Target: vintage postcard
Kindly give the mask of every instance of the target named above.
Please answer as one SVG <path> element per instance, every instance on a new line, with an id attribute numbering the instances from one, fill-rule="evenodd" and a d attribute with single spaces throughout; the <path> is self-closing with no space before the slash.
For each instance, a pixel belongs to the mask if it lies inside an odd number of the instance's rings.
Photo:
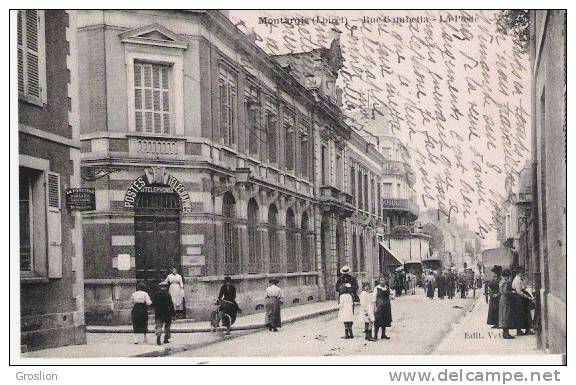
<path id="1" fill-rule="evenodd" d="M 261 363 L 269 359 L 276 363 L 423 364 L 566 363 L 566 318 L 567 12 L 563 10 L 85 10 L 27 9 L 10 11 L 12 89 L 17 100 L 17 123 L 9 127 L 19 146 L 13 150 L 15 192 L 9 197 L 19 226 L 10 228 L 18 238 L 9 256 L 19 300 L 10 316 L 18 319 L 12 342 L 19 364 L 43 362 L 74 364 L 83 358 L 97 364 L 113 358 L 155 363 Z"/>

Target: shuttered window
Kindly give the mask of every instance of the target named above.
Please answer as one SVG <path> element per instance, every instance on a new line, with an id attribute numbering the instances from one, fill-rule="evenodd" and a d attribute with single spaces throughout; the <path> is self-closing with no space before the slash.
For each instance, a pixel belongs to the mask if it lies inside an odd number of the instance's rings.
<path id="1" fill-rule="evenodd" d="M 270 163 L 277 163 L 277 157 L 278 159 L 277 150 L 277 119 L 276 115 L 269 111 L 267 111 L 266 120 L 267 124 L 266 126 L 268 153 L 268 159 Z"/>
<path id="2" fill-rule="evenodd" d="M 278 222 L 277 218 L 278 212 L 276 206 L 272 204 L 269 208 L 268 217 L 268 226 L 269 224 L 268 234 L 269 252 L 270 256 L 269 271 L 271 273 L 276 273 L 280 272 L 280 264 L 279 243 L 277 230 Z"/>
<path id="3" fill-rule="evenodd" d="M 135 127 L 137 132 L 168 134 L 172 131 L 171 127 L 172 123 L 171 114 L 171 94 L 170 73 L 171 67 L 166 65 L 136 62 L 134 65 L 134 84 L 135 90 L 134 94 L 135 110 Z"/>
<path id="4" fill-rule="evenodd" d="M 308 136 L 304 133 L 302 133 L 300 137 L 300 156 L 301 170 L 301 174 L 304 179 L 308 179 L 309 170 L 308 172 L 309 155 Z"/>
<path id="5" fill-rule="evenodd" d="M 220 111 L 220 116 L 221 136 L 224 144 L 231 146 L 236 143 L 236 137 L 235 133 L 237 116 L 236 117 L 237 103 L 237 83 L 236 76 L 231 73 L 222 67 L 219 74 L 219 89 Z"/>
<path id="6" fill-rule="evenodd" d="M 32 244 L 33 246 L 32 237 L 33 232 L 32 229 L 33 208 L 32 199 L 32 187 L 31 174 L 24 169 L 20 167 L 19 182 L 19 210 L 20 218 L 19 222 L 20 228 L 20 271 L 32 271 L 33 262 L 32 261 Z"/>
<path id="7" fill-rule="evenodd" d="M 286 169 L 291 171 L 295 171 L 295 139 L 294 118 L 292 115 L 288 115 L 284 120 L 285 140 L 285 151 Z"/>
<path id="8" fill-rule="evenodd" d="M 32 102 L 43 103 L 46 101 L 45 81 L 45 58 L 44 35 L 44 15 L 43 11 L 33 10 L 18 11 L 17 20 L 17 55 L 18 77 L 18 90 L 20 96 Z"/>

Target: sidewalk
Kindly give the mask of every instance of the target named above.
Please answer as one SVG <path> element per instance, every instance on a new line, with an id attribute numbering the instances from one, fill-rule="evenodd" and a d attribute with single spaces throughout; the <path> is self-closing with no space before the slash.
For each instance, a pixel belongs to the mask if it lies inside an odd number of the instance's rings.
<path id="1" fill-rule="evenodd" d="M 238 317 L 235 323 L 230 336 L 226 336 L 222 332 L 210 333 L 209 321 L 185 322 L 178 322 L 173 325 L 171 343 L 159 346 L 155 344 L 155 337 L 153 333 L 153 325 L 149 324 L 148 328 L 152 333 L 148 335 L 149 341 L 144 344 L 133 344 L 132 325 L 108 326 L 87 326 L 87 344 L 67 346 L 30 352 L 22 354 L 22 358 L 87 358 L 110 357 L 156 357 L 179 353 L 251 333 L 264 327 L 264 313 L 261 312 Z M 328 301 L 287 307 L 282 309 L 282 323 L 286 324 L 311 318 L 337 311 L 338 305 L 336 301 Z"/>
<path id="2" fill-rule="evenodd" d="M 435 355 L 518 355 L 543 354 L 544 352 L 536 348 L 536 338 L 534 335 L 528 336 L 521 336 L 511 340 L 503 339 L 501 335 L 503 329 L 492 329 L 491 326 L 486 324 L 488 305 L 482 295 L 477 300 L 466 316 L 458 323 L 453 325 L 452 329 L 445 337 L 432 353 Z M 512 329 L 511 334 L 515 337 L 516 331 Z"/>

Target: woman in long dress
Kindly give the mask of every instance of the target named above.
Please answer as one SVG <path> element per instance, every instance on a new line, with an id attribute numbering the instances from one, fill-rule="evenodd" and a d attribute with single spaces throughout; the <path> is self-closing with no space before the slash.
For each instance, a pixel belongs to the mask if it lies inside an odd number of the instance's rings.
<path id="1" fill-rule="evenodd" d="M 435 298 L 434 297 L 434 295 L 435 287 L 434 289 L 435 283 L 435 278 L 433 273 L 429 272 L 428 276 L 426 278 L 426 287 L 427 297 L 431 299 Z"/>
<path id="2" fill-rule="evenodd" d="M 381 328 L 382 332 L 381 339 L 387 339 L 391 338 L 386 335 L 386 328 L 391 326 L 392 319 L 390 297 L 390 287 L 385 283 L 379 282 L 372 292 L 374 303 L 375 301 L 374 314 L 374 338 L 378 340 L 378 333 Z"/>
<path id="3" fill-rule="evenodd" d="M 515 313 L 515 304 L 517 301 L 515 297 L 517 294 L 512 290 L 511 273 L 510 269 L 504 269 L 499 286 L 499 291 L 500 295 L 499 302 L 499 312 L 498 316 L 499 318 L 498 322 L 499 328 L 503 328 L 503 339 L 512 339 L 515 338 L 509 334 L 509 329 L 515 329 L 518 327 L 517 316 Z"/>
<path id="4" fill-rule="evenodd" d="M 446 294 L 446 281 L 444 273 L 441 270 L 436 281 L 437 286 L 438 290 L 438 298 L 443 299 L 445 299 L 444 298 Z"/>
<path id="5" fill-rule="evenodd" d="M 184 306 L 183 302 L 184 296 L 183 281 L 182 276 L 178 273 L 176 268 L 172 268 L 172 273 L 168 275 L 164 281 L 169 285 L 169 293 L 172 299 L 175 311 L 184 311 Z"/>
<path id="6" fill-rule="evenodd" d="M 270 280 L 270 286 L 266 289 L 265 296 L 265 306 L 266 312 L 265 323 L 269 330 L 272 331 L 277 332 L 279 327 L 281 327 L 281 307 L 283 298 L 283 294 L 282 290 L 278 286 L 279 280 L 275 278 Z"/>
<path id="7" fill-rule="evenodd" d="M 498 317 L 499 309 L 499 300 L 500 296 L 499 293 L 500 275 L 502 270 L 501 266 L 495 265 L 494 266 L 491 271 L 495 273 L 494 277 L 491 281 L 487 283 L 488 305 L 488 309 L 487 324 L 492 326 L 492 328 L 498 328 L 499 316 Z"/>
<path id="8" fill-rule="evenodd" d="M 131 311 L 131 315 L 134 337 L 134 343 L 139 344 L 139 334 L 143 334 L 143 342 L 147 342 L 148 322 L 148 308 L 152 303 L 152 302 L 147 292 L 145 291 L 146 287 L 143 283 L 138 283 L 136 291 L 132 294 L 131 299 L 133 306 Z"/>

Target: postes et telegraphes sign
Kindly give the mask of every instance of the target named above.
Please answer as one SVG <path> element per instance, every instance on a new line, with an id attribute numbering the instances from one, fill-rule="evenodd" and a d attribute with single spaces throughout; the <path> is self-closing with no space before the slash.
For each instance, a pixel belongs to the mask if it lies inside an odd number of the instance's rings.
<path id="1" fill-rule="evenodd" d="M 167 171 L 164 167 L 153 167 L 145 170 L 145 174 L 134 181 L 127 190 L 124 199 L 124 208 L 134 208 L 134 205 L 136 197 L 139 192 L 160 193 L 176 193 L 180 198 L 183 212 L 191 212 L 192 210 L 191 200 L 187 190 L 181 182 Z"/>
<path id="2" fill-rule="evenodd" d="M 70 188 L 65 191 L 66 199 L 66 206 L 69 210 L 82 211 L 91 211 L 96 210 L 95 192 L 94 188 Z"/>

